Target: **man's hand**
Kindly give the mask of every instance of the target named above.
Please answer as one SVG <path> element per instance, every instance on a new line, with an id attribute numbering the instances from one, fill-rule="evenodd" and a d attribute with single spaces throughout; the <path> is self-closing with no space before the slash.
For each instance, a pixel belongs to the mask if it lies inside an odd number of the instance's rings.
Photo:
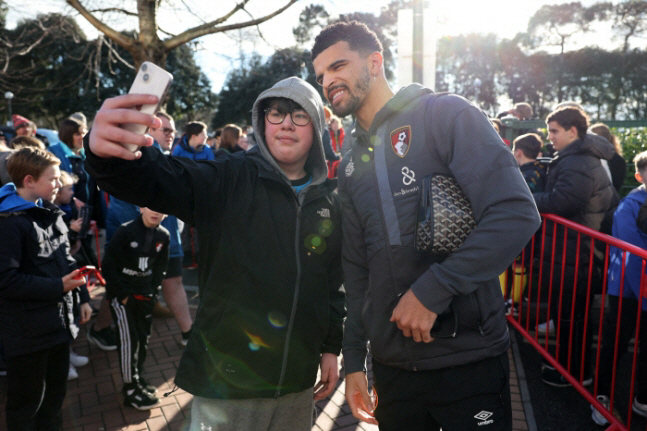
<path id="1" fill-rule="evenodd" d="M 339 377 L 339 367 L 337 359 L 337 355 L 330 353 L 323 353 L 321 357 L 320 366 L 321 374 L 321 378 L 314 388 L 314 399 L 315 401 L 323 399 L 330 395 L 335 388 Z"/>
<path id="2" fill-rule="evenodd" d="M 80 324 L 84 324 L 88 322 L 90 320 L 92 313 L 92 309 L 89 303 L 84 303 L 80 305 Z"/>
<path id="3" fill-rule="evenodd" d="M 63 286 L 63 291 L 66 293 L 86 283 L 86 278 L 82 276 L 79 278 L 75 278 L 79 276 L 80 270 L 77 269 L 63 277 L 62 276 Z"/>
<path id="4" fill-rule="evenodd" d="M 70 222 L 70 230 L 71 230 L 78 233 L 81 229 L 83 220 L 82 218 L 79 218 Z"/>
<path id="5" fill-rule="evenodd" d="M 348 374 L 345 378 L 345 385 L 346 399 L 354 417 L 366 423 L 378 425 L 378 421 L 375 419 L 374 412 L 375 407 L 368 392 L 368 384 L 366 374 L 360 371 Z"/>
<path id="6" fill-rule="evenodd" d="M 437 314 L 427 309 L 409 289 L 401 298 L 398 304 L 393 311 L 390 321 L 396 323 L 398 327 L 406 337 L 413 337 L 414 341 L 428 343 L 434 340 L 429 333 L 436 320 Z"/>
<path id="7" fill-rule="evenodd" d="M 94 120 L 89 139 L 90 150 L 99 157 L 106 158 L 115 157 L 127 160 L 135 160 L 141 156 L 141 152 L 137 151 L 133 153 L 121 144 L 133 144 L 139 146 L 152 146 L 153 138 L 147 135 L 139 135 L 121 128 L 120 125 L 130 123 L 141 124 L 153 128 L 161 128 L 161 120 L 155 116 L 142 113 L 133 108 L 139 105 L 150 104 L 156 104 L 158 100 L 157 96 L 137 94 L 129 94 L 108 99 L 103 103 Z"/>

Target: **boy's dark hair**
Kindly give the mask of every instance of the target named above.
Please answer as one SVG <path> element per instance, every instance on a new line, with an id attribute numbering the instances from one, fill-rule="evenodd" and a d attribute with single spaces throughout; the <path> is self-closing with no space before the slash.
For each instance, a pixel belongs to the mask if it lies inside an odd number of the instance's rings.
<path id="1" fill-rule="evenodd" d="M 24 147 L 15 151 L 8 157 L 7 164 L 7 171 L 12 181 L 17 188 L 24 187 L 24 179 L 27 175 L 31 175 L 36 181 L 44 171 L 51 166 L 56 166 L 60 165 L 60 160 L 50 152 L 39 148 L 31 147 Z"/>
<path id="2" fill-rule="evenodd" d="M 564 107 L 552 112 L 546 119 L 546 124 L 553 122 L 557 122 L 560 126 L 566 130 L 568 130 L 573 127 L 576 127 L 580 139 L 584 138 L 587 132 L 589 124 L 589 118 L 587 114 L 579 108 L 573 107 Z"/>
<path id="3" fill-rule="evenodd" d="M 222 132 L 222 128 L 218 128 L 214 133 L 213 137 L 216 138 L 221 136 Z"/>
<path id="4" fill-rule="evenodd" d="M 335 44 L 341 41 L 347 42 L 351 50 L 356 51 L 365 56 L 373 52 L 383 52 L 383 48 L 381 43 L 376 34 L 363 23 L 356 21 L 351 21 L 347 22 L 341 21 L 329 25 L 325 28 L 316 36 L 314 45 L 312 49 L 311 57 L 313 60 L 323 51 Z"/>
<path id="5" fill-rule="evenodd" d="M 83 124 L 77 120 L 72 118 L 67 118 L 61 122 L 60 126 L 58 131 L 59 139 L 71 149 L 74 149 L 73 138 L 74 134 L 79 133 L 83 127 Z"/>
<path id="6" fill-rule="evenodd" d="M 541 138 L 537 134 L 533 133 L 529 133 L 520 136 L 516 138 L 513 142 L 513 150 L 520 149 L 523 153 L 526 158 L 535 159 L 537 158 L 542 146 Z"/>
<path id="7" fill-rule="evenodd" d="M 635 167 L 636 171 L 643 175 L 647 169 L 647 151 L 642 151 L 644 152 L 639 153 L 635 156 L 633 160 Z"/>
<path id="8" fill-rule="evenodd" d="M 515 111 L 524 119 L 528 119 L 532 116 L 533 112 L 531 105 L 525 102 L 521 102 L 514 105 L 514 107 Z"/>
<path id="9" fill-rule="evenodd" d="M 14 149 L 18 149 L 24 147 L 32 147 L 39 148 L 45 150 L 46 148 L 43 142 L 37 138 L 29 136 L 17 136 L 12 139 L 9 144 L 9 148 Z"/>
<path id="10" fill-rule="evenodd" d="M 208 127 L 207 126 L 204 122 L 196 121 L 194 122 L 189 122 L 185 127 L 185 133 L 187 137 L 187 139 L 189 139 L 193 136 L 198 135 L 204 130 Z"/>
<path id="11" fill-rule="evenodd" d="M 223 148 L 231 152 L 237 144 L 242 131 L 239 127 L 233 124 L 228 124 L 222 128 L 220 148 Z"/>

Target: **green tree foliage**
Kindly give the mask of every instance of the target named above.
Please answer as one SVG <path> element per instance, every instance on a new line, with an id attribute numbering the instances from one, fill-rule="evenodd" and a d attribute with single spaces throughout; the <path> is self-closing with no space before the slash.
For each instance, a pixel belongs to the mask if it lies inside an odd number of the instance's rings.
<path id="1" fill-rule="evenodd" d="M 56 13 L 21 22 L 14 30 L 3 32 L 2 36 L 17 48 L 6 57 L 6 70 L 0 69 L 0 91 L 12 91 L 15 96 L 13 100 L 13 112 L 24 115 L 33 120 L 41 127 L 56 128 L 61 120 L 73 112 L 82 111 L 91 117 L 99 108 L 105 98 L 127 93 L 135 75 L 131 54 L 100 36 L 96 41 L 88 41 L 73 19 Z M 179 119 L 210 118 L 216 104 L 216 95 L 211 92 L 210 82 L 195 63 L 191 49 L 187 46 L 181 46 L 171 52 L 167 58 L 167 68 L 175 77 L 175 84 L 171 87 L 168 110 Z M 0 112 L 6 112 L 6 106 L 0 104 Z"/>
<path id="2" fill-rule="evenodd" d="M 241 124 L 251 124 L 251 111 L 254 102 L 260 93 L 269 88 L 282 79 L 292 76 L 301 77 L 317 88 L 310 59 L 310 52 L 296 48 L 289 48 L 278 51 L 265 61 L 257 54 L 253 56 L 240 68 L 231 71 L 219 96 L 218 110 L 212 121 L 212 128 L 221 127 L 228 123 Z"/>

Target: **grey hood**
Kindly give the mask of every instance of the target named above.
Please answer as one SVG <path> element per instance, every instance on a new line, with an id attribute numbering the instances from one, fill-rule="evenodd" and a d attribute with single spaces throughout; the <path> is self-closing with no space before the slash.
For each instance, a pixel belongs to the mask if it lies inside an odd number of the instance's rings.
<path id="1" fill-rule="evenodd" d="M 323 183 L 327 177 L 327 166 L 323 149 L 322 136 L 325 122 L 322 99 L 316 90 L 310 84 L 298 77 L 290 77 L 277 82 L 274 86 L 261 93 L 254 104 L 252 112 L 252 125 L 254 129 L 256 142 L 262 155 L 281 176 L 289 183 L 288 179 L 271 154 L 264 139 L 264 114 L 261 109 L 263 99 L 280 97 L 290 99 L 302 106 L 310 116 L 314 129 L 314 140 L 305 166 L 307 171 L 312 175 L 312 185 Z"/>

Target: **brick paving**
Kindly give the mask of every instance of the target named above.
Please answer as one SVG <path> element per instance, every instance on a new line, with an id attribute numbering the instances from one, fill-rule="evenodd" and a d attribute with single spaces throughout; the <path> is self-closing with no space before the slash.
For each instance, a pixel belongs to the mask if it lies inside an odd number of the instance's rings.
<path id="1" fill-rule="evenodd" d="M 188 429 L 192 396 L 179 388 L 166 397 L 162 395 L 172 391 L 174 377 L 183 349 L 179 342 L 181 337 L 179 328 L 173 318 L 161 318 L 155 317 L 149 345 L 149 352 L 145 366 L 147 380 L 158 388 L 159 405 L 148 411 L 139 411 L 122 405 L 121 384 L 117 352 L 106 352 L 89 345 L 83 331 L 74 344 L 74 349 L 78 354 L 90 357 L 90 364 L 78 369 L 79 378 L 68 382 L 68 391 L 63 410 L 64 424 L 62 429 L 71 431 L 175 431 Z M 378 431 L 378 426 L 360 423 L 352 416 L 344 398 L 345 385 L 342 377 L 335 392 L 328 398 L 316 404 L 317 420 L 311 431 Z M 513 431 L 527 431 L 528 427 L 525 416 L 514 361 L 510 352 L 513 425 Z M 6 379 L 0 376 L 0 431 L 6 428 L 4 413 L 6 386 Z M 197 306 L 191 305 L 193 314 Z M 92 292 L 94 296 L 100 292 Z"/>

